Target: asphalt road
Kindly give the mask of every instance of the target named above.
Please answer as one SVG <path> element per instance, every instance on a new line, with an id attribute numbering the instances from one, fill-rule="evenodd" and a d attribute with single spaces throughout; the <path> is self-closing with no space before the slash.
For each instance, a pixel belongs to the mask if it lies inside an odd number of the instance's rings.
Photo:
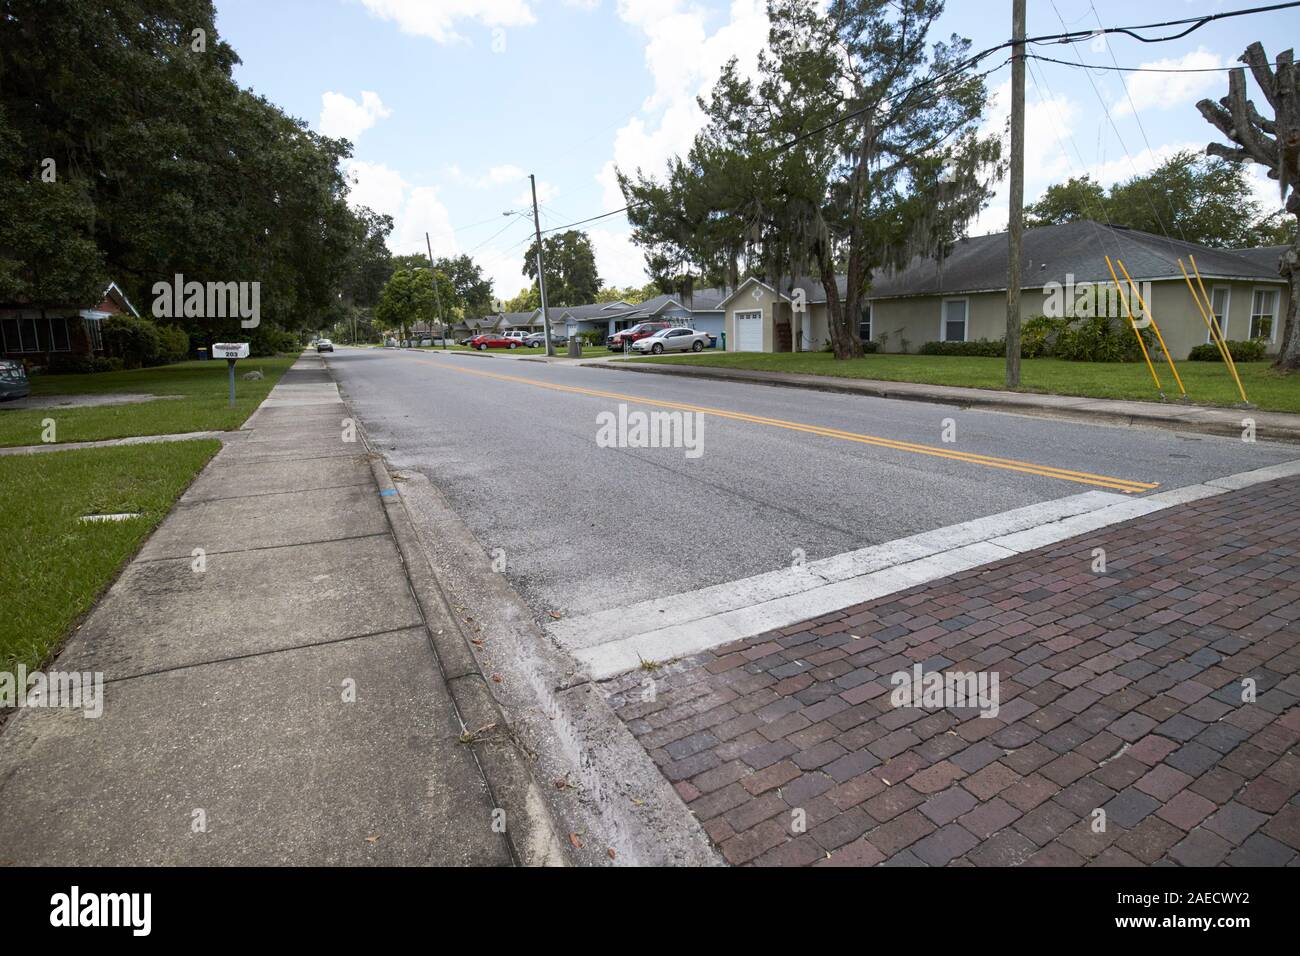
<path id="1" fill-rule="evenodd" d="M 395 470 L 422 472 L 444 492 L 487 552 L 503 549 L 509 580 L 539 616 L 554 610 L 571 617 L 788 567 L 800 551 L 809 561 L 1023 506 L 1091 491 L 1123 492 L 1127 482 L 1155 483 L 1161 491 L 1299 458 L 1300 450 L 1290 446 L 971 411 L 950 406 L 613 371 L 453 353 L 343 349 L 327 359 L 354 410 Z M 622 405 L 633 411 L 671 411 L 673 405 L 706 407 L 700 457 L 688 458 L 684 448 L 599 447 L 598 416 Z M 1061 477 L 1035 472 L 1045 468 L 1080 473 Z"/>

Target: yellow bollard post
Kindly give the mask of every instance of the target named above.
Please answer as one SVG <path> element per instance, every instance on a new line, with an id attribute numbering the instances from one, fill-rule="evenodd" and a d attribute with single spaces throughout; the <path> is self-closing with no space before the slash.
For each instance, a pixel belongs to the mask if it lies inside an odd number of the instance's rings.
<path id="1" fill-rule="evenodd" d="M 1140 349 L 1153 378 L 1156 386 L 1163 399 L 1164 397 L 1163 388 L 1149 356 L 1144 342 L 1133 318 L 1132 311 L 1120 285 L 1109 256 L 1104 257 L 1112 276 L 1129 320 L 1139 344 Z"/>
<path id="2" fill-rule="evenodd" d="M 1160 345 L 1180 390 L 1181 397 L 1186 399 L 1186 391 L 1170 354 L 1166 346 L 1158 325 L 1150 308 L 1143 300 L 1135 282 L 1131 279 L 1121 260 L 1116 259 L 1116 262 L 1131 288 L 1135 298 L 1152 327 L 1155 331 Z"/>
<path id="3" fill-rule="evenodd" d="M 1201 295 L 1198 294 L 1180 258 L 1178 262 L 1194 301 L 1224 362 L 1234 379 L 1244 404 L 1250 404 L 1247 396 L 1215 317 L 1208 297 L 1203 301 L 1201 296 L 1205 293 L 1203 284 L 1201 284 Z"/>
<path id="4" fill-rule="evenodd" d="M 1219 345 L 1220 352 L 1236 383 L 1244 404 L 1250 404 L 1223 333 L 1214 314 L 1211 301 L 1206 291 L 1194 257 L 1189 254 L 1189 260 L 1196 276 L 1201 295 L 1204 299 L 1212 334 Z"/>

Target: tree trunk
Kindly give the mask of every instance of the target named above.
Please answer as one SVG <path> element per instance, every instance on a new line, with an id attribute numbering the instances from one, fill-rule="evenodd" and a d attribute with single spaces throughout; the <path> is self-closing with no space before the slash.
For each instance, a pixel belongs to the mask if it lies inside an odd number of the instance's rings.
<path id="1" fill-rule="evenodd" d="M 828 291 L 828 323 L 834 320 L 839 326 L 838 340 L 835 345 L 835 358 L 840 359 L 860 358 L 864 355 L 860 337 L 858 320 L 864 283 L 862 220 L 866 171 L 873 148 L 874 131 L 869 117 L 864 119 L 853 182 L 850 213 L 849 250 L 846 280 L 846 301 L 841 308 L 833 273 Z M 832 292 L 837 306 L 836 313 L 829 313 Z"/>
<path id="2" fill-rule="evenodd" d="M 1300 371 L 1300 191 L 1294 191 L 1288 206 L 1296 206 L 1297 224 L 1296 235 L 1291 248 L 1283 256 L 1280 272 L 1288 281 L 1289 299 L 1278 356 L 1273 365 L 1275 369 L 1282 371 Z"/>
<path id="3" fill-rule="evenodd" d="M 839 359 L 847 359 L 852 357 L 852 343 L 846 339 L 843 317 L 843 309 L 839 294 L 831 254 L 818 255 L 819 274 L 826 294 L 828 332 L 830 336 L 834 358 Z"/>
<path id="4" fill-rule="evenodd" d="M 1287 254 L 1291 261 L 1284 264 L 1282 274 L 1288 279 L 1289 299 L 1278 356 L 1273 365 L 1275 369 L 1283 371 L 1293 371 L 1300 370 L 1300 263 L 1296 260 L 1300 254 L 1294 246 Z"/>

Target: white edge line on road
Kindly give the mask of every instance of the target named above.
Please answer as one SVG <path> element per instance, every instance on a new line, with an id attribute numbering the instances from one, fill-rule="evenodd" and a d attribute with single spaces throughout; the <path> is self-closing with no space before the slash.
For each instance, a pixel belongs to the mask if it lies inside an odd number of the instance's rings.
<path id="1" fill-rule="evenodd" d="M 664 662 L 797 623 L 1177 505 L 1300 474 L 1300 459 L 1133 499 L 1104 492 L 1089 492 L 1022 508 L 812 562 L 802 569 L 783 569 L 724 584 L 547 624 L 547 634 L 575 657 L 593 680 L 605 680 L 639 667 L 643 661 Z"/>

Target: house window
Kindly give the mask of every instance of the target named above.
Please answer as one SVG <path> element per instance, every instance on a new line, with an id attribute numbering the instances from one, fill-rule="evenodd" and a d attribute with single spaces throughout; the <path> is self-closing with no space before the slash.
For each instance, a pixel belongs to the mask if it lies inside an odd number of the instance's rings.
<path id="1" fill-rule="evenodd" d="M 1250 328 L 1250 335 L 1251 339 L 1262 338 L 1271 340 L 1276 317 L 1277 297 L 1277 291 L 1270 289 L 1258 289 L 1253 292 Z"/>
<path id="2" fill-rule="evenodd" d="M 1216 286 L 1211 289 L 1210 297 L 1211 309 L 1221 334 L 1225 340 L 1228 339 L 1228 324 L 1230 304 L 1230 288 L 1225 286 Z M 1211 332 L 1207 328 L 1207 342 L 1212 343 L 1213 339 Z"/>
<path id="3" fill-rule="evenodd" d="M 63 352 L 70 351 L 69 332 L 66 318 L 53 318 L 49 320 L 50 330 L 50 350 Z"/>
<path id="4" fill-rule="evenodd" d="M 37 321 L 33 319 L 20 319 L 5 319 L 3 325 L 4 347 L 6 352 L 15 353 L 40 351 L 41 349 L 37 333 Z"/>
<path id="5" fill-rule="evenodd" d="M 968 301 L 964 299 L 950 299 L 944 301 L 943 306 L 942 340 L 959 342 L 966 341 L 967 337 Z"/>
<path id="6" fill-rule="evenodd" d="M 3 351 L 11 353 L 28 353 L 71 350 L 66 318 L 21 318 L 19 319 L 5 319 L 0 325 L 0 335 L 3 339 Z"/>
<path id="7" fill-rule="evenodd" d="M 859 332 L 860 340 L 864 342 L 872 341 L 872 308 L 870 303 L 864 303 L 859 323 Z"/>
<path id="8" fill-rule="evenodd" d="M 86 332 L 90 347 L 92 351 L 99 351 L 103 349 L 103 342 L 102 335 L 101 320 L 97 319 L 83 319 L 83 326 Z"/>

